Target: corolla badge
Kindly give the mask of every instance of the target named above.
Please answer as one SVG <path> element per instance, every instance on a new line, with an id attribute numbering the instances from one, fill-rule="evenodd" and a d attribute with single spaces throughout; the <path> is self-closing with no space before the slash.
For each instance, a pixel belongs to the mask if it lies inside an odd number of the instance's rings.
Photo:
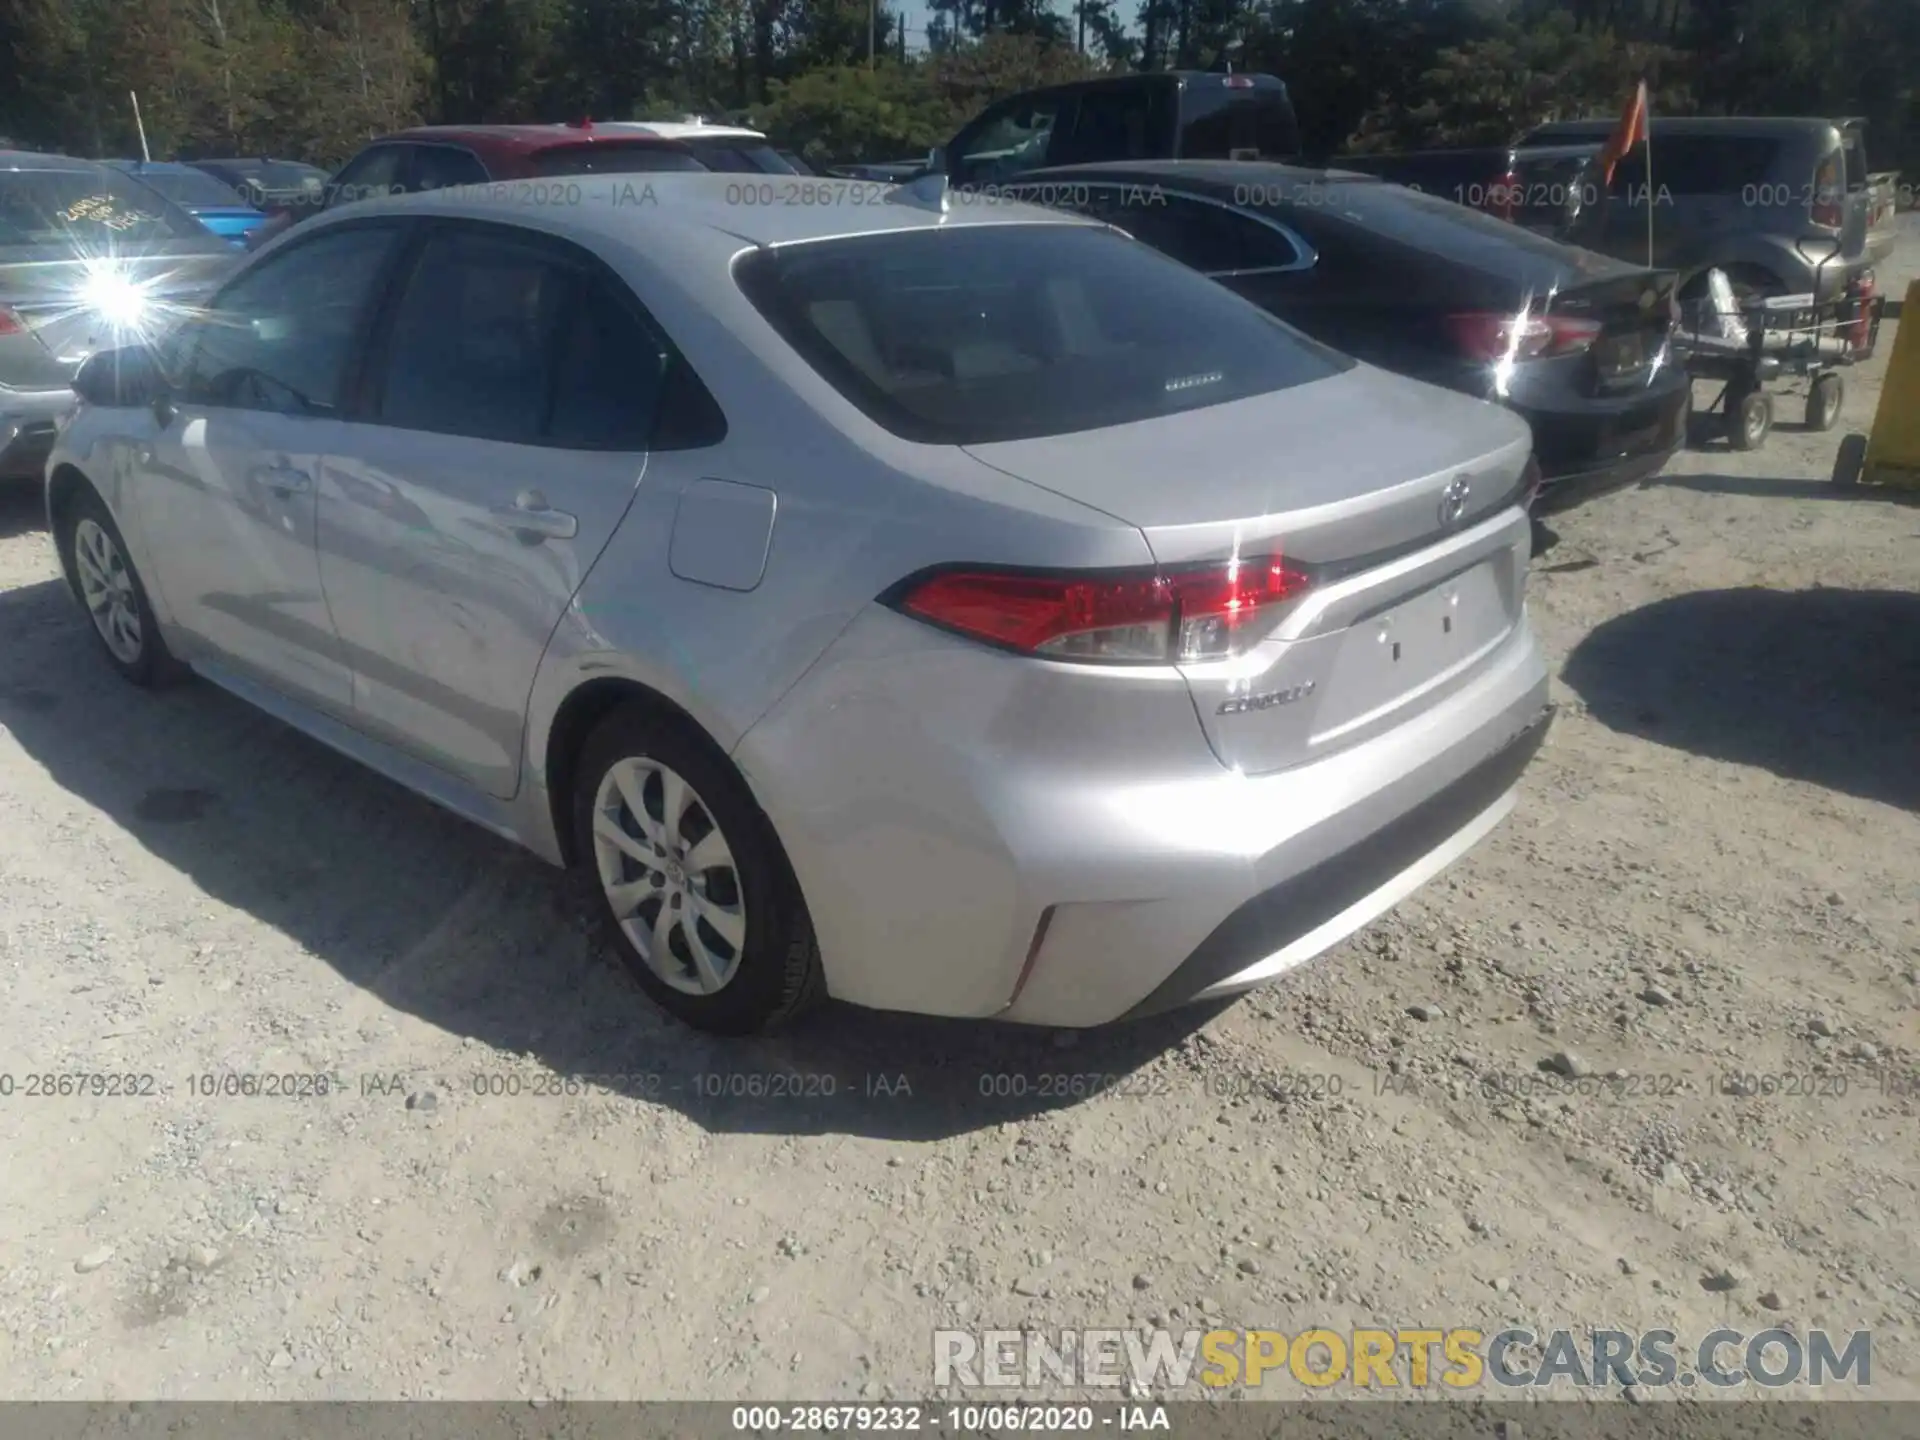
<path id="1" fill-rule="evenodd" d="M 1465 515 L 1471 491 L 1471 484 L 1465 476 L 1457 476 L 1443 489 L 1439 509 L 1439 518 L 1444 528 L 1458 525 Z"/>

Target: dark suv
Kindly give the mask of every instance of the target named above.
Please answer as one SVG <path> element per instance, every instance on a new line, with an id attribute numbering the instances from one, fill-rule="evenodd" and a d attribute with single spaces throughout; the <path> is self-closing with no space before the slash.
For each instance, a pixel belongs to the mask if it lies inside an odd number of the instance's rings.
<path id="1" fill-rule="evenodd" d="M 1033 169 L 1103 162 L 1179 159 L 1294 160 L 1300 156 L 1302 138 L 1286 85 L 1272 75 L 1179 71 L 1110 77 L 1021 92 L 981 111 L 937 155 L 954 186 L 971 189 L 992 187 Z"/>
<path id="2" fill-rule="evenodd" d="M 1684 294 L 1698 294 L 1711 267 L 1726 270 L 1737 292 L 1758 296 L 1808 293 L 1830 298 L 1892 248 L 1891 186 L 1867 172 L 1863 127 L 1855 121 L 1786 117 L 1654 118 L 1649 145 L 1622 158 L 1601 204 L 1590 205 L 1568 238 L 1608 254 L 1647 264 L 1649 207 L 1652 213 L 1652 265 L 1680 273 Z M 1616 121 L 1597 119 L 1543 124 L 1520 141 L 1522 153 L 1534 147 L 1605 143 Z"/>

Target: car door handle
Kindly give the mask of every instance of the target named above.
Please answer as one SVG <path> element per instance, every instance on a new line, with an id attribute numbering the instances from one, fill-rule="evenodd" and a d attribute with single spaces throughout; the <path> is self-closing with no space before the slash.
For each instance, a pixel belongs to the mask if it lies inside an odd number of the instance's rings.
<path id="1" fill-rule="evenodd" d="M 550 508 L 542 494 L 524 491 L 513 503 L 492 507 L 491 514 L 500 527 L 532 543 L 545 539 L 572 539 L 578 531 L 578 519 L 571 514 Z"/>
<path id="2" fill-rule="evenodd" d="M 304 492 L 311 488 L 312 480 L 308 473 L 295 467 L 279 464 L 257 468 L 254 473 L 255 480 L 282 497 Z"/>

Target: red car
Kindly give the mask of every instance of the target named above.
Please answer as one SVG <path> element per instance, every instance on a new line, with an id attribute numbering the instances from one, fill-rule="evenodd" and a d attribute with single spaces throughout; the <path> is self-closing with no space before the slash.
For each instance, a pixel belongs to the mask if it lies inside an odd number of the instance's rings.
<path id="1" fill-rule="evenodd" d="M 416 127 L 377 139 L 356 155 L 327 182 L 322 210 L 368 197 L 498 181 L 548 179 L 600 174 L 694 171 L 792 175 L 795 170 L 758 131 L 698 122 L 582 122 L 571 123 Z M 250 233 L 255 246 L 288 228 L 298 216 L 282 215 Z"/>

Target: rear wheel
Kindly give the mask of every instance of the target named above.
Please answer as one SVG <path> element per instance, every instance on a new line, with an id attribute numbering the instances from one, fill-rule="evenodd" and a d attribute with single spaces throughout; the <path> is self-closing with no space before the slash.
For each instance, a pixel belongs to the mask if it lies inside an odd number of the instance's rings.
<path id="1" fill-rule="evenodd" d="M 1730 393 L 1726 401 L 1727 436 L 1732 449 L 1748 452 L 1757 449 L 1764 443 L 1771 430 L 1774 416 L 1771 397 L 1758 388 Z"/>
<path id="2" fill-rule="evenodd" d="M 1836 373 L 1819 375 L 1813 382 L 1808 397 L 1805 422 L 1808 429 L 1819 432 L 1830 431 L 1837 422 L 1845 397 L 1844 378 Z"/>
<path id="3" fill-rule="evenodd" d="M 56 542 L 110 664 L 130 683 L 155 688 L 178 679 L 184 669 L 165 647 L 143 583 L 130 558 L 124 540 L 104 502 L 91 488 L 81 488 L 62 510 L 57 521 Z"/>
<path id="4" fill-rule="evenodd" d="M 683 726 L 636 707 L 619 710 L 593 731 L 582 754 L 574 797 L 575 850 L 596 883 L 601 912 L 625 966 L 656 1003 L 697 1028 L 725 1034 L 747 1034 L 775 1028 L 808 1010 L 823 992 L 817 947 L 799 890 L 769 822 L 727 760 Z"/>

